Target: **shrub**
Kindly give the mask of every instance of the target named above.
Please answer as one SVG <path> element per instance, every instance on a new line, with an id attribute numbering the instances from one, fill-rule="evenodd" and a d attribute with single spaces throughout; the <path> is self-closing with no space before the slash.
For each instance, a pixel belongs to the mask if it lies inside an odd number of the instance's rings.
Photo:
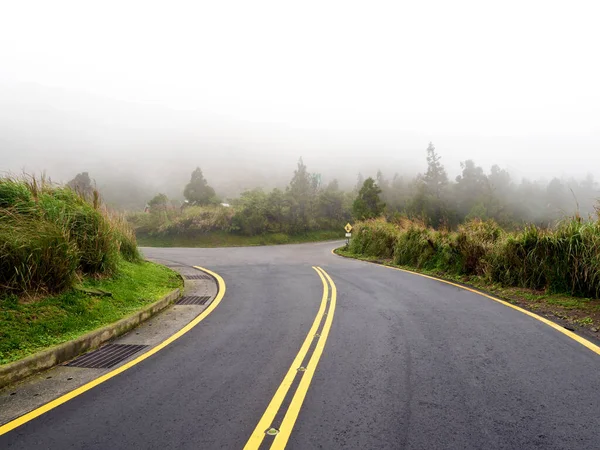
<path id="1" fill-rule="evenodd" d="M 350 242 L 350 251 L 354 253 L 383 258 L 391 258 L 394 251 L 394 247 L 398 233 L 397 227 L 389 223 L 384 219 L 372 219 L 362 222 L 358 222 L 354 228 L 353 237 Z"/>
<path id="2" fill-rule="evenodd" d="M 138 262 L 142 260 L 142 258 L 138 249 L 135 233 L 124 217 L 120 215 L 112 215 L 105 211 L 105 215 L 109 221 L 113 230 L 114 235 L 119 247 L 119 251 L 121 255 L 126 261 L 133 262 Z"/>
<path id="3" fill-rule="evenodd" d="M 6 209 L 0 212 L 0 291 L 19 293 L 27 292 L 34 293 L 40 291 L 57 292 L 70 286 L 74 280 L 79 260 L 78 248 L 69 238 L 69 230 L 53 222 L 27 217 Z"/>
<path id="4" fill-rule="evenodd" d="M 79 267 L 82 272 L 89 274 L 101 273 L 106 274 L 113 273 L 116 269 L 119 252 L 118 242 L 110 223 L 100 210 L 96 209 L 77 193 L 69 188 L 57 188 L 49 192 L 40 195 L 38 205 L 46 219 L 59 223 L 64 224 L 69 231 L 71 240 L 75 242 L 79 251 Z"/>
<path id="5" fill-rule="evenodd" d="M 32 208 L 34 205 L 32 193 L 25 182 L 6 178 L 4 179 L 0 179 L 0 208 L 14 208 L 19 211 Z"/>
<path id="6" fill-rule="evenodd" d="M 229 230 L 232 217 L 234 213 L 231 208 L 220 206 L 192 206 L 184 209 L 181 215 L 177 217 L 167 226 L 158 230 L 162 234 L 182 234 L 187 232 L 198 233 L 205 233 L 213 231 L 225 231 Z"/>
<path id="7" fill-rule="evenodd" d="M 498 240 L 502 237 L 503 233 L 502 229 L 492 220 L 482 221 L 478 219 L 474 219 L 467 222 L 459 227 L 456 235 L 455 244 L 457 252 L 460 256 L 461 273 L 466 274 L 483 275 L 487 273 L 489 269 L 487 257 L 492 250 Z"/>
<path id="8" fill-rule="evenodd" d="M 426 268 L 431 269 L 435 267 L 437 259 L 436 256 L 440 249 L 439 243 L 437 239 L 436 232 L 420 226 L 412 226 L 398 235 L 394 251 L 394 264 L 413 266 L 419 268 Z"/>
<path id="9" fill-rule="evenodd" d="M 101 208 L 97 191 L 90 199 L 91 203 L 68 187 L 60 187 L 32 178 L 19 180 L 4 178 L 0 181 L 0 294 L 9 292 L 15 294 L 42 291 L 55 292 L 70 287 L 76 278 L 78 272 L 94 276 L 113 274 L 116 270 L 120 256 L 130 261 L 139 261 L 140 257 L 132 230 L 121 217 L 113 216 Z"/>
<path id="10" fill-rule="evenodd" d="M 392 256 L 389 249 L 393 248 L 393 260 L 395 264 L 440 271 L 458 275 L 476 275 L 505 285 L 594 297 L 600 297 L 600 221 L 584 221 L 577 217 L 559 223 L 552 229 L 544 229 L 532 225 L 518 232 L 505 232 L 493 221 L 472 220 L 460 226 L 457 232 L 437 231 L 404 218 L 398 219 L 395 226 L 379 219 L 356 223 L 355 236 L 350 243 L 350 251 L 356 254 L 386 258 Z"/>

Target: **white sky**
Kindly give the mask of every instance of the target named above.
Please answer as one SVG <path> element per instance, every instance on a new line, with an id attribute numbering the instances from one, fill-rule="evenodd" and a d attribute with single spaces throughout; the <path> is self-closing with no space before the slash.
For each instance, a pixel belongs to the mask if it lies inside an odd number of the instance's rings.
<path id="1" fill-rule="evenodd" d="M 0 111 L 10 117 L 19 100 L 5 101 L 11 90 L 32 86 L 63 89 L 88 98 L 104 98 L 177 112 L 178 117 L 196 117 L 193 127 L 209 127 L 219 122 L 239 146 L 239 132 L 259 134 L 265 143 L 276 135 L 277 145 L 296 159 L 299 154 L 318 156 L 323 153 L 359 155 L 394 153 L 398 160 L 418 159 L 422 166 L 425 146 L 432 140 L 448 165 L 469 158 L 486 165 L 496 162 L 525 174 L 580 175 L 590 171 L 600 177 L 600 1 L 394 1 L 390 2 L 260 1 L 153 2 L 149 1 L 49 1 L 5 0 L 0 3 L 0 94 Z M 36 102 L 36 88 L 22 97 L 22 103 Z M 84 103 L 72 114 L 77 115 L 98 105 Z"/>

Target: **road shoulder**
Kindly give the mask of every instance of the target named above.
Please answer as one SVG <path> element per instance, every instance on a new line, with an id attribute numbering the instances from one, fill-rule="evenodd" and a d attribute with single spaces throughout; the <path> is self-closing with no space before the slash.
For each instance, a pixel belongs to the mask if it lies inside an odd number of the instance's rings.
<path id="1" fill-rule="evenodd" d="M 584 327 L 578 326 L 571 321 L 566 320 L 562 317 L 556 316 L 552 313 L 540 311 L 531 307 L 523 298 L 519 299 L 512 297 L 505 297 L 494 291 L 490 291 L 474 285 L 453 278 L 441 276 L 436 274 L 421 272 L 413 268 L 407 268 L 393 265 L 388 261 L 360 256 L 340 251 L 343 247 L 332 249 L 332 254 L 341 258 L 351 259 L 376 265 L 386 268 L 412 274 L 430 279 L 466 290 L 495 301 L 529 316 L 547 325 L 579 343 L 600 356 L 600 340 L 596 333 Z"/>
<path id="2" fill-rule="evenodd" d="M 90 352 L 71 361 L 64 360 L 61 364 L 0 389 L 0 434 L 4 434 L 1 427 L 24 415 L 79 389 L 96 380 L 118 370 L 147 353 L 154 351 L 166 341 L 179 333 L 193 321 L 197 319 L 215 300 L 219 295 L 219 283 L 214 277 L 191 266 L 164 261 L 155 261 L 168 266 L 181 274 L 185 281 L 183 297 L 176 303 L 172 303 L 181 296 L 178 290 L 159 302 L 160 306 L 153 316 L 138 326 L 139 322 L 128 329 L 129 331 L 117 338 L 113 336 L 111 341 L 98 349 Z M 104 349 L 110 345 L 139 350 L 109 367 L 80 367 L 70 364 Z M 204 300 L 201 304 L 193 304 L 197 298 Z M 191 296 L 192 304 L 185 304 Z M 79 353 L 75 353 L 70 359 Z"/>

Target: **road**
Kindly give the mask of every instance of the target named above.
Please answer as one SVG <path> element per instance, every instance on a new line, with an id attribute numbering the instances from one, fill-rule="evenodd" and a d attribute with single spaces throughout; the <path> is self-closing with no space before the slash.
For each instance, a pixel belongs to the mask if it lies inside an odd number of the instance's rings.
<path id="1" fill-rule="evenodd" d="M 200 324 L 166 348 L 132 368 L 0 438 L 0 448 L 97 449 L 244 449 L 288 372 L 322 306 L 325 285 L 329 291 L 327 300 L 331 328 L 287 443 L 288 449 L 600 449 L 600 357 L 579 343 L 531 317 L 476 294 L 426 278 L 332 255 L 332 243 L 285 246 L 219 249 L 144 249 L 146 256 L 206 267 L 224 278 L 228 290 L 218 307 Z M 278 411 L 273 428 L 278 428 L 284 414 L 297 403 L 291 399 L 303 375 L 300 371 Z M 321 267 L 334 283 L 325 283 L 314 266 Z M 260 448 L 268 448 L 276 437 L 266 436 Z M 338 288 L 336 302 L 332 305 L 334 287 Z"/>

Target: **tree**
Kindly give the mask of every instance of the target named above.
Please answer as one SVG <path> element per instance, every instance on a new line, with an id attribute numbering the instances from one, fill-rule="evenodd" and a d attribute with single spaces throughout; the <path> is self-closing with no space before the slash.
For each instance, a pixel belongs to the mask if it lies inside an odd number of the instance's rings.
<path id="1" fill-rule="evenodd" d="M 435 148 L 430 141 L 427 151 L 427 160 L 428 166 L 427 171 L 423 179 L 428 191 L 438 199 L 441 199 L 442 191 L 448 183 L 448 177 L 445 169 L 441 163 L 441 157 L 436 153 Z"/>
<path id="2" fill-rule="evenodd" d="M 93 194 L 94 188 L 93 184 L 88 172 L 83 172 L 77 174 L 72 180 L 67 183 L 69 187 L 86 198 L 90 198 Z"/>
<path id="3" fill-rule="evenodd" d="M 302 158 L 300 158 L 293 176 L 288 188 L 287 192 L 290 202 L 290 217 L 292 226 L 295 231 L 306 231 L 309 227 L 310 218 L 312 215 L 312 203 L 318 187 L 318 178 L 310 174 L 307 170 Z"/>
<path id="4" fill-rule="evenodd" d="M 490 199 L 488 203 L 487 208 L 490 217 L 492 218 L 502 226 L 509 227 L 514 221 L 512 214 L 511 208 L 509 207 L 510 199 L 514 197 L 513 192 L 514 187 L 511 181 L 510 175 L 506 170 L 502 169 L 497 165 L 492 165 L 489 175 L 487 175 L 490 193 Z"/>
<path id="5" fill-rule="evenodd" d="M 364 178 L 362 174 L 362 173 L 359 172 L 357 176 L 357 182 L 354 189 L 355 193 L 359 193 L 358 192 L 362 187 L 364 183 Z"/>
<path id="6" fill-rule="evenodd" d="M 232 220 L 232 228 L 242 233 L 242 234 L 251 236 L 264 233 L 268 230 L 268 220 L 266 212 L 267 208 L 267 196 L 260 187 L 253 190 L 243 192 L 235 202 L 236 212 Z"/>
<path id="7" fill-rule="evenodd" d="M 441 163 L 441 157 L 436 153 L 435 148 L 431 142 L 426 150 L 427 154 L 427 170 L 425 174 L 418 176 L 415 185 L 415 192 L 411 199 L 407 201 L 407 210 L 410 214 L 418 217 L 435 227 L 453 225 L 454 220 L 453 215 L 448 207 L 447 189 L 448 185 L 448 177 L 445 169 Z"/>
<path id="8" fill-rule="evenodd" d="M 466 216 L 473 217 L 479 213 L 485 212 L 487 216 L 487 209 L 481 205 L 489 204 L 491 200 L 491 191 L 489 182 L 487 177 L 483 170 L 480 166 L 476 166 L 473 160 L 469 160 L 460 163 L 462 171 L 461 175 L 456 177 L 455 196 L 458 207 L 458 211 L 461 216 Z M 480 205 L 475 210 L 471 211 L 476 205 Z M 488 216 L 478 218 L 486 219 Z"/>
<path id="9" fill-rule="evenodd" d="M 352 207 L 355 218 L 361 220 L 368 219 L 380 216 L 383 212 L 385 205 L 381 200 L 379 196 L 382 192 L 373 178 L 369 177 L 364 182 Z"/>
<path id="10" fill-rule="evenodd" d="M 334 179 L 327 186 L 327 187 L 319 192 L 317 203 L 317 214 L 319 223 L 322 228 L 330 228 L 334 229 L 337 226 L 342 226 L 344 221 L 348 220 L 349 216 L 344 209 L 344 194 L 339 188 L 338 181 Z"/>
<path id="11" fill-rule="evenodd" d="M 390 200 L 389 196 L 390 192 L 390 185 L 388 179 L 387 181 L 381 170 L 378 170 L 376 176 L 376 183 L 381 190 L 382 192 L 381 197 L 389 206 Z"/>
<path id="12" fill-rule="evenodd" d="M 189 203 L 193 205 L 206 205 L 212 203 L 217 202 L 214 189 L 210 187 L 204 177 L 201 169 L 198 166 L 192 173 L 190 182 L 186 186 L 184 190 L 184 196 Z"/>
<path id="13" fill-rule="evenodd" d="M 157 213 L 166 212 L 168 203 L 168 198 L 165 194 L 159 193 L 153 198 L 148 202 L 148 206 L 151 213 Z"/>
<path id="14" fill-rule="evenodd" d="M 266 212 L 269 225 L 269 231 L 278 232 L 284 232 L 288 231 L 288 222 L 287 218 L 288 210 L 288 202 L 286 201 L 285 194 L 280 189 L 274 188 L 268 196 Z"/>

